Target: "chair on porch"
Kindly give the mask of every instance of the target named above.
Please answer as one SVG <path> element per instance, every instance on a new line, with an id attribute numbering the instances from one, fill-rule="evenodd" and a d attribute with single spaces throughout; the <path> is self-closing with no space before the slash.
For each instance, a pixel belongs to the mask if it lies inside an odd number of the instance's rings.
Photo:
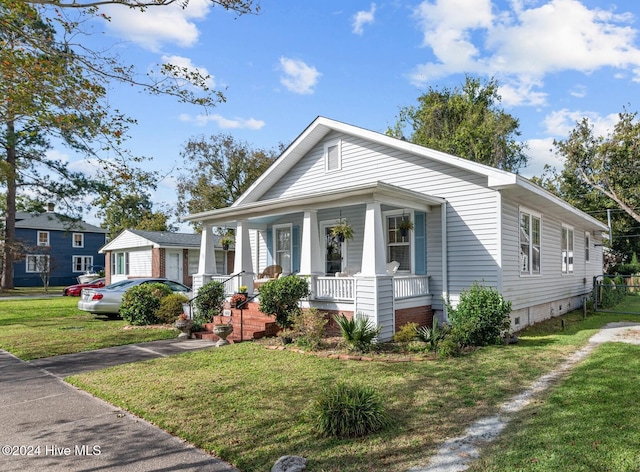
<path id="1" fill-rule="evenodd" d="M 272 265 L 265 268 L 262 272 L 258 274 L 257 279 L 253 283 L 254 291 L 259 291 L 260 287 L 265 283 L 271 280 L 277 279 L 282 273 L 282 267 L 279 265 Z"/>

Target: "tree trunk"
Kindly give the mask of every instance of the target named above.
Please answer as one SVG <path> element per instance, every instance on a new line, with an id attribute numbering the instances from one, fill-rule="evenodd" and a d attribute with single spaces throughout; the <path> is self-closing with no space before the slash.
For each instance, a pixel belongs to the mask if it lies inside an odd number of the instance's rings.
<path id="1" fill-rule="evenodd" d="M 16 207 L 16 143 L 14 122 L 9 120 L 6 124 L 7 128 L 7 140 L 6 159 L 7 167 L 5 171 L 7 184 L 6 199 L 5 232 L 4 237 L 2 277 L 0 283 L 2 289 L 14 289 L 14 274 L 15 246 L 16 242 L 15 231 Z"/>

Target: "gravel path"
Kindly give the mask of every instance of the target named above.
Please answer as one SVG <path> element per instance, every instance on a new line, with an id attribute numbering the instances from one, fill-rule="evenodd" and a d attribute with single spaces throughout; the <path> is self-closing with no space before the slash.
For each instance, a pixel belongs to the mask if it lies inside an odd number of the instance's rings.
<path id="1" fill-rule="evenodd" d="M 553 371 L 541 377 L 526 391 L 512 398 L 500 406 L 498 413 L 494 416 L 480 419 L 469 427 L 462 436 L 450 439 L 443 444 L 427 466 L 423 467 L 412 468 L 409 472 L 457 472 L 466 470 L 472 461 L 480 457 L 479 448 L 494 440 L 506 426 L 513 414 L 518 412 L 531 402 L 537 395 L 543 392 L 556 380 L 591 353 L 598 345 L 607 342 L 625 342 L 635 344 L 640 344 L 640 324 L 628 322 L 619 322 L 608 324 L 592 337 L 586 346 L 572 354 L 569 359 Z"/>

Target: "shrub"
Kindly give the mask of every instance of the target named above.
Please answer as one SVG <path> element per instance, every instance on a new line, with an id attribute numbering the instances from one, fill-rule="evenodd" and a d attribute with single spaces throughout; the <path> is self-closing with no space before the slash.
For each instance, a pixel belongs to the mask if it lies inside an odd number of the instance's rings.
<path id="1" fill-rule="evenodd" d="M 453 326 L 456 330 L 460 337 L 460 341 L 463 346 L 482 346 L 499 343 L 503 341 L 504 334 L 510 327 L 511 302 L 505 300 L 497 290 L 475 282 L 470 289 L 462 291 L 459 302 L 455 309 L 447 302 L 447 309 Z"/>
<path id="2" fill-rule="evenodd" d="M 416 331 L 418 327 L 418 323 L 411 322 L 405 324 L 394 334 L 393 339 L 394 342 L 406 344 L 416 339 Z"/>
<path id="3" fill-rule="evenodd" d="M 343 313 L 333 317 L 340 328 L 342 336 L 351 349 L 364 353 L 370 351 L 374 339 L 379 335 L 382 328 L 381 326 L 375 327 L 371 321 L 364 315 L 360 314 L 356 314 L 352 319 L 348 319 Z"/>
<path id="4" fill-rule="evenodd" d="M 389 425 L 390 421 L 381 398 L 373 388 L 367 386 L 339 383 L 323 390 L 313 403 L 311 411 L 312 418 L 318 431 L 324 436 L 342 438 L 350 438 L 361 437 L 380 430 Z"/>
<path id="5" fill-rule="evenodd" d="M 160 321 L 157 316 L 157 312 L 160 307 L 162 298 L 172 293 L 171 289 L 167 285 L 160 283 L 150 283 L 148 284 L 140 284 L 129 289 L 124 293 L 120 310 L 120 314 L 122 318 L 132 325 L 146 325 L 159 323 Z"/>
<path id="6" fill-rule="evenodd" d="M 439 357 L 457 357 L 461 355 L 462 350 L 460 345 L 455 338 L 455 336 L 451 336 L 446 338 L 439 343 L 438 352 L 437 352 Z"/>
<path id="7" fill-rule="evenodd" d="M 193 317 L 195 323 L 202 325 L 211 322 L 214 316 L 221 313 L 225 297 L 224 285 L 220 282 L 216 281 L 210 281 L 199 289 L 196 297 L 193 302 L 196 309 Z"/>
<path id="8" fill-rule="evenodd" d="M 301 347 L 309 349 L 316 349 L 321 343 L 325 335 L 325 327 L 328 322 L 325 313 L 315 308 L 303 310 L 293 319 L 293 329 L 295 333 L 296 343 Z"/>
<path id="9" fill-rule="evenodd" d="M 156 313 L 156 316 L 161 323 L 169 324 L 175 322 L 178 318 L 178 316 L 184 312 L 182 305 L 183 303 L 187 303 L 189 299 L 184 293 L 171 293 L 161 299 L 159 308 Z"/>
<path id="10" fill-rule="evenodd" d="M 289 275 L 273 280 L 268 281 L 260 287 L 260 310 L 261 312 L 276 316 L 276 323 L 283 328 L 288 328 L 292 326 L 294 318 L 300 313 L 301 309 L 299 305 L 300 300 L 309 296 L 310 292 L 307 280 L 294 275 Z"/>
<path id="11" fill-rule="evenodd" d="M 447 325 L 439 325 L 437 318 L 434 317 L 432 321 L 432 328 L 425 326 L 416 329 L 417 335 L 419 339 L 425 342 L 430 346 L 430 350 L 436 353 L 438 352 L 438 347 L 440 342 L 443 341 L 450 332 L 451 328 Z"/>

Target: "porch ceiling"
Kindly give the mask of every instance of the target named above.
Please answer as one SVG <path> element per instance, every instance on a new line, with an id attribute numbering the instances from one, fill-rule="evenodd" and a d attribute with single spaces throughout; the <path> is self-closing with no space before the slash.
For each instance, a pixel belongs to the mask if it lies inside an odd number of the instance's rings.
<path id="1" fill-rule="evenodd" d="M 266 222 L 269 218 L 284 214 L 344 206 L 375 202 L 411 209 L 430 212 L 432 206 L 440 206 L 446 202 L 443 198 L 426 195 L 382 182 L 376 182 L 372 184 L 351 187 L 347 189 L 335 191 L 322 191 L 304 195 L 296 195 L 270 200 L 249 203 L 231 207 L 190 215 L 184 218 L 184 221 L 197 221 L 210 224 L 225 223 L 236 220 L 247 219 L 262 219 Z"/>

